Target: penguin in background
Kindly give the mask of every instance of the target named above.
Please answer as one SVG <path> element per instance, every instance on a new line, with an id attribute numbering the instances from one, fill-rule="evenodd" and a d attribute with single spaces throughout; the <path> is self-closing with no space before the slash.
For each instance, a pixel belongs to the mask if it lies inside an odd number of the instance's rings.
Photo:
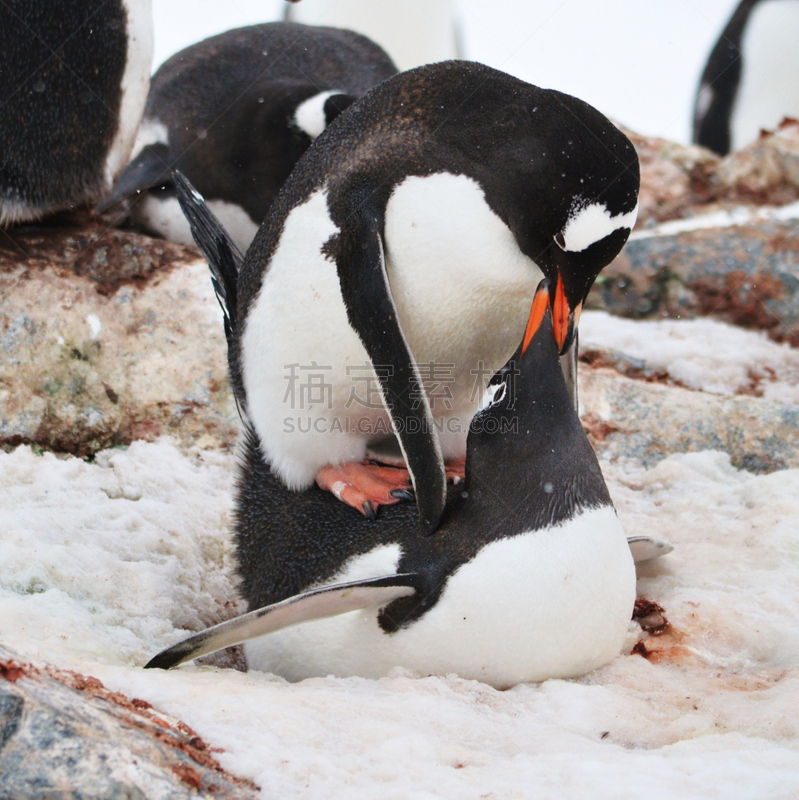
<path id="1" fill-rule="evenodd" d="M 226 300 L 231 334 L 229 354 L 232 385 L 265 459 L 290 488 L 301 490 L 315 482 L 369 517 L 414 487 L 423 528 L 434 531 L 445 505 L 444 460 L 453 479 L 462 476 L 468 427 L 484 387 L 479 375 L 492 374 L 506 362 L 522 332 L 535 287 L 543 276 L 550 278 L 555 341 L 573 378 L 576 359 L 576 331 L 582 304 L 598 273 L 618 254 L 633 227 L 637 213 L 639 170 L 635 148 L 619 129 L 589 105 L 565 94 L 538 88 L 484 65 L 455 61 L 425 66 L 400 74 L 378 85 L 338 117 L 299 161 L 231 281 L 236 284 Z M 387 471 L 365 459 L 406 466 L 407 472 Z M 360 380 L 370 381 L 374 391 L 368 395 Z"/>
<path id="2" fill-rule="evenodd" d="M 92 0 L 8 0 L 0 5 L 0 108 L 0 225 L 34 221 L 51 213 L 94 202 L 110 190 L 130 154 L 147 95 L 152 58 L 153 40 L 151 0 L 109 0 L 100 4 Z"/>
<path id="3" fill-rule="evenodd" d="M 454 0 L 405 0 L 401 3 L 376 3 L 371 0 L 339 0 L 332 4 L 326 0 L 291 0 L 292 4 L 285 7 L 285 19 L 298 22 L 331 25 L 355 30 L 380 44 L 389 54 L 402 71 L 422 65 L 461 57 L 460 33 Z"/>
<path id="4" fill-rule="evenodd" d="M 283 183 L 302 154 L 335 117 L 375 84 L 396 74 L 397 69 L 382 49 L 366 38 L 351 31 L 289 23 L 270 23 L 231 30 L 193 45 L 171 57 L 153 76 L 144 118 L 135 146 L 133 158 L 100 210 L 106 211 L 128 200 L 132 222 L 150 232 L 184 244 L 192 244 L 191 232 L 181 212 L 170 173 L 175 167 L 184 173 L 205 197 L 241 249 L 245 251 Z"/>
<path id="5" fill-rule="evenodd" d="M 245 640 L 249 668 L 277 673 L 291 680 L 324 675 L 379 677 L 398 664 L 425 674 L 453 673 L 505 689 L 519 682 L 574 677 L 603 665 L 618 655 L 625 639 L 635 597 L 635 572 L 631 552 L 606 487 L 597 459 L 584 433 L 563 376 L 555 339 L 548 281 L 544 280 L 536 293 L 521 343 L 502 370 L 491 381 L 468 433 L 465 483 L 450 489 L 446 513 L 436 534 L 428 538 L 418 528 L 412 503 L 389 507 L 374 524 L 353 515 L 329 494 L 313 486 L 299 493 L 289 490 L 262 459 L 254 431 L 249 429 L 239 478 L 235 529 L 240 590 L 253 611 L 193 636 L 155 656 L 146 667 L 167 668 Z M 667 546 L 652 541 L 648 557 L 668 551 Z"/>
<path id="6" fill-rule="evenodd" d="M 775 129 L 785 116 L 799 116 L 799 0 L 741 0 L 714 47 L 703 72 L 695 104 L 693 141 L 722 155 L 739 150 L 758 138 L 762 129 Z"/>

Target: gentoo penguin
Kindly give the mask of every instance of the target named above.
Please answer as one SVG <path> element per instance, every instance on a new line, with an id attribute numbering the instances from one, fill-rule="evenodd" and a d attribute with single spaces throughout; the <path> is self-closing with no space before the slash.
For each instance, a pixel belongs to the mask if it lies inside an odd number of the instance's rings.
<path id="1" fill-rule="evenodd" d="M 639 172 L 637 155 L 626 135 L 587 103 L 558 92 L 539 88 L 477 63 L 452 61 L 417 68 L 384 81 L 343 112 L 304 155 L 285 184 L 232 280 L 236 285 L 227 306 L 231 320 L 230 367 L 237 398 L 257 436 L 262 454 L 290 489 L 303 489 L 315 480 L 364 514 L 396 501 L 397 479 L 363 461 L 369 449 L 397 440 L 416 492 L 422 526 L 433 532 L 444 507 L 445 487 L 433 465 L 446 459 L 456 468 L 465 456 L 466 434 L 487 377 L 506 363 L 524 327 L 527 309 L 542 274 L 550 279 L 555 338 L 560 352 L 573 364 L 575 332 L 583 302 L 599 271 L 619 253 L 636 219 Z"/>
<path id="2" fill-rule="evenodd" d="M 171 170 L 178 167 L 201 191 L 240 247 L 246 250 L 276 195 L 298 159 L 335 116 L 374 85 L 398 72 L 389 57 L 376 44 L 351 31 L 289 23 L 270 23 L 232 30 L 192 45 L 170 58 L 154 75 L 133 157 L 110 197 L 100 207 L 105 211 L 126 198 L 133 199 L 131 215 L 135 223 L 170 240 L 191 244 L 190 228 L 181 214 L 170 177 Z"/>
<path id="3" fill-rule="evenodd" d="M 285 18 L 293 21 L 342 27 L 362 33 L 381 45 L 403 71 L 425 64 L 456 58 L 460 56 L 459 30 L 454 0 L 405 0 L 401 3 L 376 3 L 372 0 L 338 0 L 334 3 L 324 0 L 304 0 L 286 7 Z"/>
<path id="4" fill-rule="evenodd" d="M 775 128 L 785 116 L 799 116 L 799 0 L 741 0 L 712 51 L 702 76 L 694 110 L 694 142 L 709 148 L 722 155 L 742 148 L 757 138 L 761 130 Z"/>
<path id="5" fill-rule="evenodd" d="M 19 0 L 0 2 L 0 225 L 36 220 L 50 213 L 95 201 L 108 191 L 128 160 L 147 96 L 153 48 L 151 0 Z"/>
<path id="6" fill-rule="evenodd" d="M 606 663 L 619 653 L 627 632 L 635 597 L 635 572 L 632 557 L 594 453 L 582 429 L 560 366 L 547 287 L 544 280 L 535 297 L 522 342 L 503 369 L 492 380 L 469 430 L 465 483 L 450 490 L 446 514 L 435 536 L 425 537 L 417 527 L 411 503 L 388 508 L 374 524 L 352 515 L 328 493 L 313 487 L 297 493 L 288 490 L 262 459 L 254 432 L 250 431 L 238 487 L 236 538 L 240 590 L 253 611 L 181 642 L 157 655 L 147 666 L 166 668 L 229 645 L 271 633 L 245 645 L 249 668 L 277 673 L 291 680 L 325 675 L 379 677 L 398 664 L 425 674 L 456 674 L 504 688 L 520 682 L 577 676 Z"/>

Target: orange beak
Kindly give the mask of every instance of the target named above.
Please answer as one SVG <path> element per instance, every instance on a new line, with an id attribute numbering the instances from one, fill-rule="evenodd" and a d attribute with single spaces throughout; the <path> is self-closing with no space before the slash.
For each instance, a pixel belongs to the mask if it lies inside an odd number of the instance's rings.
<path id="1" fill-rule="evenodd" d="M 522 346 L 522 354 L 524 354 L 532 339 L 535 335 L 545 315 L 549 301 L 549 293 L 547 284 L 544 282 L 538 289 L 534 298 Z"/>
<path id="2" fill-rule="evenodd" d="M 553 313 L 553 326 L 555 339 L 558 347 L 558 351 L 562 352 L 569 333 L 570 322 L 569 319 L 569 309 L 564 290 L 562 280 L 559 273 L 558 277 L 554 301 L 552 309 Z"/>

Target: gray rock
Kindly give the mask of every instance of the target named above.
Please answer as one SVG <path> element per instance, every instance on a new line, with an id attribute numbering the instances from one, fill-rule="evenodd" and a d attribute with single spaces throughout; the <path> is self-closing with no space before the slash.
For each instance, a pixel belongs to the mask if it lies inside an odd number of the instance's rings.
<path id="1" fill-rule="evenodd" d="M 773 338 L 799 346 L 799 220 L 774 220 L 722 228 L 694 230 L 672 235 L 657 235 L 633 238 L 614 262 L 600 275 L 587 303 L 588 308 L 603 309 L 619 315 L 637 318 L 654 317 L 684 318 L 710 314 L 742 326 L 767 330 Z"/>
<path id="2" fill-rule="evenodd" d="M 690 208 L 708 202 L 710 198 L 709 186 L 720 161 L 719 156 L 707 149 L 693 145 L 685 146 L 660 138 L 643 136 L 627 129 L 623 129 L 634 145 L 639 157 L 641 176 L 641 186 L 639 196 L 639 227 L 684 216 Z"/>
<path id="3" fill-rule="evenodd" d="M 734 396 L 718 396 L 658 382 L 664 377 L 643 371 L 642 379 L 632 379 L 608 367 L 591 368 L 581 363 L 580 376 L 580 401 L 583 425 L 599 454 L 607 459 L 636 458 L 649 467 L 671 454 L 715 449 L 727 452 L 735 466 L 757 473 L 799 467 L 799 408 L 744 395 Z M 625 369 L 626 363 L 620 360 L 618 366 Z"/>
<path id="4" fill-rule="evenodd" d="M 0 800 L 178 800 L 201 797 L 235 800 L 256 800 L 258 788 L 223 771 L 206 744 L 187 725 L 157 712 L 147 703 L 106 690 L 98 680 L 73 673 L 23 664 L 14 652 L 0 644 Z"/>
<path id="5" fill-rule="evenodd" d="M 227 380 L 226 349 L 221 314 L 212 291 L 207 265 L 194 250 L 125 231 L 117 231 L 85 220 L 80 224 L 10 230 L 15 249 L 7 243 L 0 253 L 0 444 L 11 446 L 26 443 L 52 450 L 86 456 L 106 447 L 170 433 L 183 445 L 230 447 L 237 437 L 237 416 Z"/>
<path id="6" fill-rule="evenodd" d="M 714 198 L 753 203 L 779 205 L 791 202 L 799 197 L 799 120 L 785 119 L 775 131 L 766 133 L 742 150 L 729 155 L 717 163 L 714 169 L 710 171 L 707 189 L 708 195 Z"/>
<path id="7" fill-rule="evenodd" d="M 729 207 L 735 205 L 781 205 L 799 199 L 799 121 L 786 119 L 774 132 L 766 133 L 742 150 L 722 158 L 708 150 L 692 145 L 686 146 L 655 137 L 647 137 L 625 129 L 639 156 L 641 177 L 639 228 L 651 226 L 660 221 L 677 219 L 702 212 L 702 206 Z"/>

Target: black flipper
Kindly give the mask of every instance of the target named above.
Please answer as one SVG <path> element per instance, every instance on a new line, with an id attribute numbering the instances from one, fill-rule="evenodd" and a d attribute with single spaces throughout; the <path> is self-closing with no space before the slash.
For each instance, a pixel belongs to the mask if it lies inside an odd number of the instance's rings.
<path id="1" fill-rule="evenodd" d="M 673 551 L 674 547 L 669 543 L 661 540 L 657 540 L 647 536 L 638 536 L 628 537 L 627 541 L 635 563 L 656 559 Z"/>
<path id="2" fill-rule="evenodd" d="M 342 294 L 350 323 L 363 343 L 377 374 L 383 401 L 391 417 L 415 491 L 422 531 L 428 535 L 434 533 L 439 524 L 446 500 L 446 476 L 442 454 L 429 404 L 416 363 L 400 326 L 387 274 L 382 239 L 382 217 L 366 210 L 368 200 L 362 205 L 358 203 L 358 191 L 349 193 L 348 216 L 340 224 L 341 233 L 335 236 L 328 245 L 329 252 L 336 259 Z"/>
<path id="3" fill-rule="evenodd" d="M 382 608 L 394 600 L 414 594 L 420 581 L 419 576 L 409 573 L 327 586 L 302 593 L 220 624 L 192 636 L 160 652 L 145 665 L 145 669 L 156 668 L 167 669 L 176 665 L 302 622 L 326 618 L 365 608 Z"/>
<path id="4" fill-rule="evenodd" d="M 180 207 L 189 223 L 194 240 L 209 263 L 214 291 L 223 312 L 225 332 L 228 348 L 228 358 L 232 382 L 238 406 L 242 409 L 244 402 L 244 395 L 237 358 L 237 292 L 238 274 L 244 255 L 207 206 L 203 198 L 180 171 L 176 170 L 172 173 L 172 180 L 177 190 Z"/>
<path id="5" fill-rule="evenodd" d="M 171 184 L 168 144 L 160 143 L 155 143 L 144 147 L 135 159 L 129 163 L 115 184 L 110 195 L 97 205 L 98 213 L 104 213 L 128 198 L 134 197 L 139 192 L 158 186 Z"/>

